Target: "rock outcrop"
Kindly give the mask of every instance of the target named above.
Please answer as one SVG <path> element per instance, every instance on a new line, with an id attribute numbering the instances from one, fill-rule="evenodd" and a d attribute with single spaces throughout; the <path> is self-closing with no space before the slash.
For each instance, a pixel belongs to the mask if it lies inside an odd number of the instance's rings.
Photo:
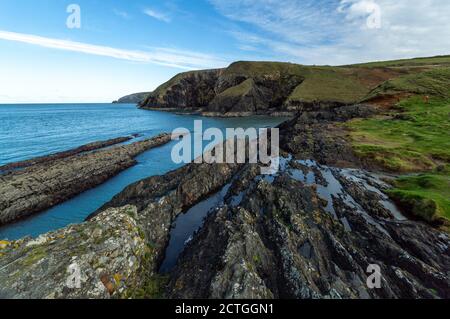
<path id="1" fill-rule="evenodd" d="M 40 212 L 77 195 L 104 182 L 125 169 L 136 164 L 134 157 L 147 150 L 168 143 L 171 139 L 170 134 L 163 134 L 152 138 L 128 144 L 92 151 L 93 147 L 87 147 L 50 156 L 17 164 L 10 164 L 9 167 L 25 167 L 22 169 L 10 171 L 0 176 L 0 225 Z M 111 143 L 100 143 L 95 146 L 109 146 Z"/>
<path id="2" fill-rule="evenodd" d="M 372 106 L 364 104 L 357 104 L 346 106 L 334 106 L 302 107 L 298 116 L 279 125 L 280 133 L 280 144 L 285 152 L 292 154 L 299 159 L 313 159 L 322 164 L 343 167 L 359 167 L 370 168 L 363 163 L 354 153 L 350 144 L 347 131 L 339 127 L 336 123 L 341 123 L 353 118 L 360 118 L 367 117 L 376 113 L 377 109 Z"/>
<path id="3" fill-rule="evenodd" d="M 0 298 L 30 299 L 79 298 L 114 298 L 125 297 L 133 292 L 135 287 L 141 286 L 146 277 L 142 266 L 147 257 L 151 253 L 147 245 L 142 231 L 136 221 L 136 208 L 132 206 L 110 209 L 103 212 L 90 221 L 79 225 L 73 225 L 58 231 L 42 235 L 35 239 L 27 238 L 17 241 L 5 243 L 0 249 Z"/>
<path id="4" fill-rule="evenodd" d="M 101 209 L 90 217 L 84 224 L 67 227 L 59 231 L 45 234 L 34 240 L 29 238 L 13 242 L 0 242 L 0 298 L 135 298 L 153 298 L 162 296 L 165 280 L 158 272 L 159 266 L 164 258 L 172 224 L 177 216 L 190 207 L 195 205 L 230 181 L 239 169 L 239 165 L 215 165 L 204 164 L 187 166 L 162 176 L 152 177 L 131 185 Z M 67 268 L 75 262 L 81 271 L 81 289 L 68 289 L 66 283 L 71 273 Z M 121 206 L 124 202 L 137 204 Z"/>
<path id="5" fill-rule="evenodd" d="M 34 158 L 27 160 L 16 162 L 0 166 L 0 172 L 4 173 L 10 171 L 27 167 L 48 162 L 59 159 L 65 158 L 79 154 L 93 151 L 126 142 L 132 139 L 134 136 L 130 136 L 126 137 L 121 137 L 108 140 L 104 141 L 99 141 L 83 145 L 74 149 L 44 156 Z"/>
<path id="6" fill-rule="evenodd" d="M 273 178 L 259 178 L 255 169 L 250 167 L 231 188 L 223 204 L 214 208 L 201 229 L 187 245 L 175 268 L 171 271 L 166 293 L 169 298 L 421 298 L 450 298 L 448 270 L 450 266 L 449 237 L 424 224 L 395 218 L 382 204 L 382 200 L 368 201 L 377 194 L 364 187 L 364 182 L 347 180 L 346 184 L 334 184 L 340 178 L 346 179 L 343 171 L 321 166 L 303 165 L 304 172 L 293 168 L 298 162 L 292 159 L 287 167 L 293 165 Z M 368 286 L 371 264 L 380 269 L 380 287 L 374 289 Z M 350 197 L 349 183 L 364 196 Z M 308 181 L 312 176 L 316 181 Z"/>

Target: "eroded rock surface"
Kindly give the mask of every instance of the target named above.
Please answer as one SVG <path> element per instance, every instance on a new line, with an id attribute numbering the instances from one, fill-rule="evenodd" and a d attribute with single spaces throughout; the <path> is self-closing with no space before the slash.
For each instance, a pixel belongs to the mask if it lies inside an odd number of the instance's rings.
<path id="1" fill-rule="evenodd" d="M 331 107 L 327 106 L 307 107 L 303 107 L 298 115 L 294 118 L 279 125 L 280 133 L 280 147 L 286 152 L 295 156 L 299 159 L 313 159 L 322 164 L 335 165 L 343 167 L 359 167 L 364 166 L 354 153 L 348 139 L 348 132 L 336 125 L 337 123 L 341 123 L 353 118 L 363 118 L 376 113 L 377 111 L 374 107 L 367 105 L 350 105 L 341 107 L 337 106 Z"/>
<path id="2" fill-rule="evenodd" d="M 120 208 L 114 208 L 104 211 L 89 222 L 77 225 L 70 226 L 61 230 L 42 235 L 35 239 L 27 238 L 17 241 L 6 243 L 0 250 L 0 298 L 103 298 L 116 298 L 126 296 L 146 278 L 142 266 L 146 256 L 149 252 L 143 233 L 135 219 L 137 212 L 136 208 L 132 206 L 127 206 Z"/>
<path id="3" fill-rule="evenodd" d="M 220 69 L 200 71 L 194 71 L 180 74 L 161 86 L 149 95 L 141 104 L 141 108 L 152 109 L 162 109 L 170 111 L 200 113 L 206 116 L 245 116 L 255 114 L 268 114 L 284 116 L 293 114 L 284 104 L 287 99 L 297 86 L 303 82 L 304 77 L 296 73 L 280 71 L 294 68 L 291 64 L 278 64 L 275 70 L 245 70 L 252 65 L 242 62 L 238 62 L 226 69 Z"/>
<path id="4" fill-rule="evenodd" d="M 70 226 L 59 231 L 46 234 L 35 240 L 28 238 L 14 242 L 0 242 L 0 281 L 2 285 L 0 289 L 0 297 L 13 298 L 101 298 L 118 297 L 149 298 L 160 297 L 163 290 L 159 285 L 164 282 L 164 277 L 158 274 L 158 268 L 163 259 L 168 242 L 171 226 L 176 217 L 186 209 L 198 203 L 230 181 L 232 177 L 239 169 L 240 165 L 215 165 L 204 164 L 187 166 L 162 176 L 155 176 L 136 183 L 128 187 L 103 208 L 91 216 L 88 221 L 80 225 Z M 82 289 L 67 290 L 64 282 L 70 274 L 67 269 L 75 260 L 85 274 L 82 280 Z M 136 203 L 118 209 L 113 207 L 123 207 L 122 203 Z M 120 284 L 115 282 L 120 277 Z"/>
<path id="5" fill-rule="evenodd" d="M 274 176 L 260 175 L 260 168 L 254 165 L 229 165 L 191 164 L 162 176 L 155 176 L 136 183 L 127 188 L 85 223 L 42 236 L 36 240 L 27 239 L 7 244 L 1 251 L 0 268 L 1 294 L 8 297 L 64 297 L 75 298 L 87 296 L 98 298 L 121 297 L 216 298 L 449 298 L 450 241 L 448 236 L 422 223 L 399 218 L 384 203 L 385 198 L 379 194 L 387 186 L 379 180 L 358 173 L 288 157 L 282 160 L 280 172 Z M 175 267 L 161 273 L 160 268 L 165 259 L 174 224 L 180 222 L 179 218 L 193 207 L 202 203 L 219 192 L 223 198 L 210 208 L 208 217 L 185 241 Z M 67 276 L 67 268 L 75 255 L 88 273 L 85 290 L 66 290 L 60 287 Z M 378 290 L 367 287 L 368 265 L 378 265 L 381 271 L 381 286 Z M 131 207 L 118 209 L 109 207 L 121 207 L 126 203 L 132 203 Z M 124 283 L 116 286 L 115 277 L 121 278 Z"/>
<path id="6" fill-rule="evenodd" d="M 343 189 L 330 188 L 332 201 L 324 200 L 325 194 L 319 190 L 317 184 L 308 184 L 308 174 L 299 177 L 296 170 L 288 169 L 272 178 L 266 178 L 247 172 L 245 177 L 230 188 L 230 194 L 224 204 L 213 209 L 204 226 L 187 246 L 176 266 L 170 274 L 170 280 L 166 292 L 168 297 L 175 298 L 430 298 L 450 298 L 449 274 L 450 266 L 449 239 L 447 235 L 421 223 L 395 219 L 387 209 L 386 216 L 380 216 L 376 210 L 366 210 L 367 199 L 374 195 L 370 191 L 347 179 L 347 186 L 339 184 Z M 381 285 L 379 289 L 370 289 L 367 284 L 369 265 L 378 265 L 381 270 Z M 348 184 L 357 189 L 366 197 L 353 198 L 347 191 Z M 333 174 L 345 178 L 338 169 Z"/>

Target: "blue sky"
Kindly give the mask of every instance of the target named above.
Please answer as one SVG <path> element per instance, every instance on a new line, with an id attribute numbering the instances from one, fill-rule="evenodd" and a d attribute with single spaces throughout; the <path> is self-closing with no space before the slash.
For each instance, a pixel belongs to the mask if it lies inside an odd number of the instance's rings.
<path id="1" fill-rule="evenodd" d="M 176 0 L 159 1 L 155 0 L 0 0 L 0 103 L 61 102 L 107 102 L 129 93 L 152 90 L 175 74 L 186 70 L 223 67 L 236 60 L 274 60 L 310 64 L 330 64 L 335 65 L 378 60 L 450 54 L 450 0 L 409 1 L 405 0 L 193 0 L 186 1 Z M 71 3 L 80 6 L 81 28 L 69 29 L 65 23 L 70 14 L 66 10 Z"/>

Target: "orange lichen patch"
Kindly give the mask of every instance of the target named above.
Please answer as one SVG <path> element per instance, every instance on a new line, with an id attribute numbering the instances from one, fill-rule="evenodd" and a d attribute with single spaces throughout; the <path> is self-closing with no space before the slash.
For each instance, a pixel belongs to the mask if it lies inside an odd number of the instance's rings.
<path id="1" fill-rule="evenodd" d="M 113 294 L 115 290 L 115 286 L 110 280 L 108 275 L 104 274 L 105 275 L 102 275 L 100 279 L 103 284 L 108 291 L 111 296 Z"/>

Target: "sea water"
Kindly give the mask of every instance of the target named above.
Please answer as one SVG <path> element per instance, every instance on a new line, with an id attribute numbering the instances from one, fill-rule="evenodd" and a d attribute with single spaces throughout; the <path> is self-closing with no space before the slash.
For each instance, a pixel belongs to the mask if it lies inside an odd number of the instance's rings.
<path id="1" fill-rule="evenodd" d="M 225 130 L 225 128 L 273 127 L 287 119 L 257 116 L 238 118 L 212 118 L 190 115 L 178 115 L 170 113 L 138 109 L 135 104 L 28 104 L 26 105 L 0 105 L 0 165 L 46 155 L 71 149 L 87 143 L 135 134 L 139 134 L 140 138 L 147 138 L 163 132 L 171 132 L 176 128 L 183 127 L 193 131 L 195 120 L 203 120 L 203 129 L 215 127 Z M 26 236 L 35 236 L 76 223 L 80 223 L 91 213 L 97 209 L 130 184 L 147 177 L 162 174 L 182 166 L 171 161 L 171 150 L 175 141 L 148 151 L 136 157 L 138 164 L 126 170 L 104 183 L 46 211 L 0 228 L 0 239 L 14 240 Z"/>

